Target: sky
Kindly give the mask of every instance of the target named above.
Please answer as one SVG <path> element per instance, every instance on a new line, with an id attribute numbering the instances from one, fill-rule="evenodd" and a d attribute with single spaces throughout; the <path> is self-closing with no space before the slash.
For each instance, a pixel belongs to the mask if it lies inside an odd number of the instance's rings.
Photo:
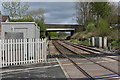
<path id="1" fill-rule="evenodd" d="M 74 7 L 75 3 L 73 2 L 29 2 L 29 4 L 30 6 L 28 11 L 37 10 L 40 8 L 43 8 L 44 12 L 45 22 L 45 24 L 76 24 L 78 23 L 74 20 L 75 16 L 75 8 Z M 5 14 L 3 12 L 2 10 L 2 14 Z M 0 9 L 1 11 L 1 7 Z"/>
<path id="2" fill-rule="evenodd" d="M 45 23 L 48 24 L 52 24 L 56 23 L 61 24 L 76 24 L 76 21 L 74 20 L 75 16 L 74 13 L 75 15 L 75 8 L 74 7 L 75 3 L 73 2 L 32 2 L 29 4 L 30 6 L 29 10 L 37 10 L 39 8 L 43 8 L 44 9 Z"/>
<path id="3" fill-rule="evenodd" d="M 74 7 L 75 3 L 76 2 L 29 2 L 30 7 L 29 10 L 30 11 L 34 10 L 38 10 L 39 8 L 43 8 L 44 10 L 45 24 L 77 24 L 76 20 L 75 19 L 75 15 L 76 11 Z M 0 9 L 1 11 L 1 6 Z M 1 0 L 0 2 L 1 4 Z"/>

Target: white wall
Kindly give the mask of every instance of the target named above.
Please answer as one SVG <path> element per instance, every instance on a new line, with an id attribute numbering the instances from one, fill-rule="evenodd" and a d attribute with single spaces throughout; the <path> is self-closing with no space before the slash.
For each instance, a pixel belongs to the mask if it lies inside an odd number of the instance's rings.
<path id="1" fill-rule="evenodd" d="M 22 32 L 24 36 L 24 39 L 29 38 L 40 38 L 37 36 L 40 36 L 40 29 L 36 28 L 38 27 L 35 22 L 2 22 L 1 26 L 2 24 L 2 31 L 1 38 L 4 39 L 5 39 L 5 32 Z"/>

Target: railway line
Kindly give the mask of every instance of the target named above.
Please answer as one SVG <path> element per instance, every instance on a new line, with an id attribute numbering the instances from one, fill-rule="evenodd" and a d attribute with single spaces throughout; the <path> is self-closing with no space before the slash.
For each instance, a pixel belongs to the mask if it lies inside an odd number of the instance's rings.
<path id="1" fill-rule="evenodd" d="M 82 48 L 80 47 L 82 46 L 74 45 L 71 43 L 63 41 L 56 40 L 54 41 L 53 42 L 53 43 L 56 49 L 66 58 L 73 64 L 74 64 L 74 65 L 78 70 L 84 74 L 84 76 L 85 76 L 90 80 L 103 79 L 107 80 L 105 79 L 108 78 L 120 77 L 119 71 L 118 73 L 117 71 L 110 69 L 112 68 L 107 67 L 102 64 L 97 62 L 98 61 L 100 60 L 98 59 L 96 59 L 97 61 L 93 60 L 89 57 L 87 57 L 83 55 L 76 52 L 74 48 L 80 49 L 87 52 L 91 53 L 97 56 L 98 58 L 97 54 L 98 55 L 97 53 L 102 52 L 97 50 L 91 49 L 88 47 L 84 48 L 86 47 L 82 45 L 84 47 Z M 87 61 L 84 62 L 91 62 L 95 65 L 93 66 L 98 66 L 94 68 L 98 68 L 97 67 L 109 74 L 112 74 L 112 76 L 110 75 L 106 77 L 105 75 L 105 77 L 101 76 L 103 77 L 98 76 L 100 77 L 95 77 L 95 75 L 93 75 L 94 72 L 89 71 L 85 69 L 83 69 L 85 68 L 80 66 L 82 65 L 77 64 L 77 62 L 72 57 L 68 56 L 68 54 L 71 55 L 77 55 L 77 58 L 75 59 L 79 59 L 83 58 Z M 112 58 L 110 59 L 112 59 L 119 62 L 119 60 Z M 69 47 L 69 46 L 73 46 L 71 47 L 73 48 Z M 70 45 L 68 46 L 66 45 Z M 89 49 L 91 50 L 88 50 Z"/>
<path id="2" fill-rule="evenodd" d="M 110 57 L 106 56 L 107 55 L 118 56 L 115 54 L 109 54 L 99 50 L 93 47 L 90 47 L 85 45 L 77 44 L 65 41 L 61 41 L 69 45 L 82 50 L 95 55 L 96 56 L 102 55 L 100 56 L 104 57 L 109 58 L 117 61 L 120 62 L 120 60 Z"/>

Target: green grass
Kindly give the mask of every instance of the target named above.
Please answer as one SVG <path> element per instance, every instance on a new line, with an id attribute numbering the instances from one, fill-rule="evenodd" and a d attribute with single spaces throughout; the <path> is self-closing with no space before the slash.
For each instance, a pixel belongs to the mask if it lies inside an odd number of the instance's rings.
<path id="1" fill-rule="evenodd" d="M 82 41 L 80 41 L 76 39 L 74 40 L 68 40 L 69 42 L 73 42 L 79 44 L 89 45 L 89 44 L 88 40 Z"/>
<path id="2" fill-rule="evenodd" d="M 89 43 L 86 39 L 85 41 L 80 41 L 80 44 L 89 45 Z"/>
<path id="3" fill-rule="evenodd" d="M 116 41 L 112 41 L 111 44 L 111 49 L 114 49 L 112 48 L 117 49 L 119 48 L 119 46 L 120 42 Z"/>

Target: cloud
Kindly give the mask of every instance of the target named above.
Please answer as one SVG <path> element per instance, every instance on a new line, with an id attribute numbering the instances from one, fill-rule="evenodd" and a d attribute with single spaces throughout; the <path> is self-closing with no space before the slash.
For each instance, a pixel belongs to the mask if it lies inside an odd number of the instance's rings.
<path id="1" fill-rule="evenodd" d="M 2 5 L 1 4 L 1 0 L 0 1 L 0 10 L 1 12 Z"/>
<path id="2" fill-rule="evenodd" d="M 43 8 L 45 12 L 44 16 L 45 14 L 45 23 L 76 23 L 75 19 L 74 21 L 73 18 L 74 17 L 73 14 L 75 13 L 74 4 L 73 2 L 39 2 L 35 3 L 37 2 L 34 2 L 30 3 L 30 10 L 37 10 L 39 8 Z"/>

